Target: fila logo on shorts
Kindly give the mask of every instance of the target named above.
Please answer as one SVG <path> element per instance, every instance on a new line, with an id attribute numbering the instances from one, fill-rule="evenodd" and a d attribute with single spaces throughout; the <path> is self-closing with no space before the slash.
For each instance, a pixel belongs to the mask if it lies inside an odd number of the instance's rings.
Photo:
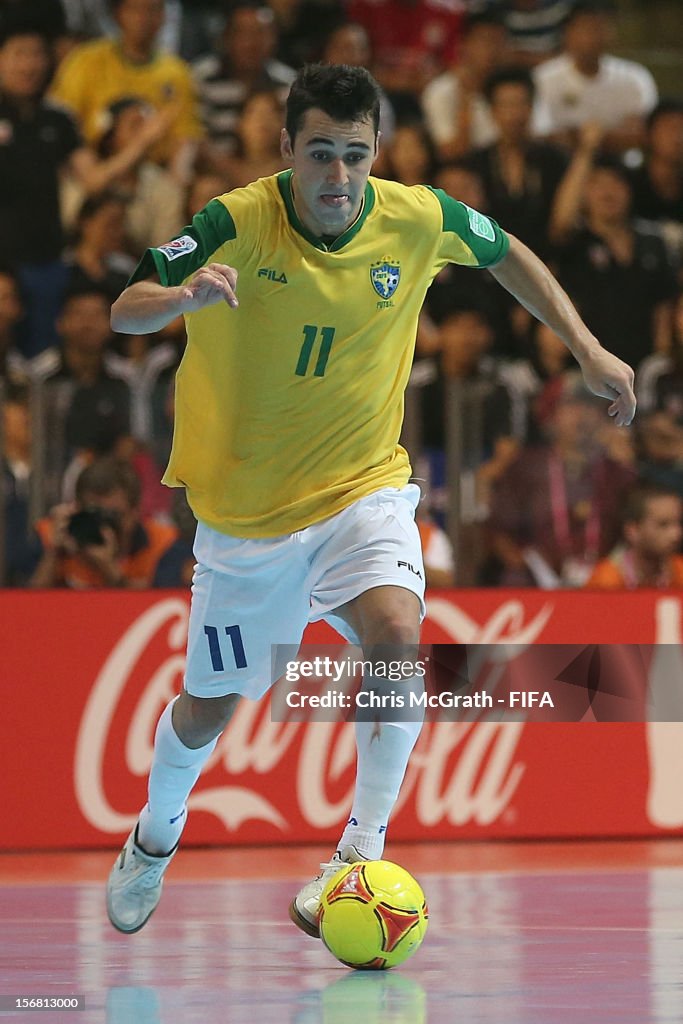
<path id="1" fill-rule="evenodd" d="M 157 247 L 157 251 L 163 253 L 169 262 L 188 254 L 197 249 L 197 241 L 188 235 L 184 235 L 161 246 Z"/>
<path id="2" fill-rule="evenodd" d="M 422 573 L 411 564 L 405 561 L 401 561 L 397 561 L 397 565 L 400 569 L 402 567 L 406 568 L 421 579 L 422 579 Z"/>

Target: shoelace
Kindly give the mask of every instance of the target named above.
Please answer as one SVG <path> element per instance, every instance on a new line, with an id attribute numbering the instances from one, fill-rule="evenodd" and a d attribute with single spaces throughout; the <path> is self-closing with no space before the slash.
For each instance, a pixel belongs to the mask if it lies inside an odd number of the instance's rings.
<path id="1" fill-rule="evenodd" d="M 163 863 L 149 865 L 145 865 L 145 870 L 141 872 L 133 887 L 131 887 L 131 891 L 142 890 L 146 890 L 155 887 L 161 879 L 167 864 L 165 860 Z"/>
<path id="2" fill-rule="evenodd" d="M 341 861 L 341 859 L 334 859 L 328 862 L 321 862 L 319 865 L 322 870 L 321 875 L 317 876 L 320 878 L 327 870 L 337 866 L 340 870 L 342 866 L 343 868 L 345 862 Z"/>

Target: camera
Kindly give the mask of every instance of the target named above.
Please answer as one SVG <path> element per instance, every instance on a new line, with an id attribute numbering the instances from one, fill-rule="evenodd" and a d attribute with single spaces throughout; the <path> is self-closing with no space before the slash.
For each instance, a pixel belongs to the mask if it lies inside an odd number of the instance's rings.
<path id="1" fill-rule="evenodd" d="M 109 527 L 117 531 L 119 526 L 119 516 L 117 512 L 96 507 L 87 507 L 74 513 L 70 518 L 67 525 L 67 531 L 79 547 L 103 545 L 105 541 L 102 531 L 102 527 Z"/>

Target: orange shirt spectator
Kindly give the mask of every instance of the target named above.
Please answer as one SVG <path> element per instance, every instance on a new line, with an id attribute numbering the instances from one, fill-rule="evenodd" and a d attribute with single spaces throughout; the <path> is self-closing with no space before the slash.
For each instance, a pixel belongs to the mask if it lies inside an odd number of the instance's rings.
<path id="1" fill-rule="evenodd" d="M 586 584 L 587 588 L 608 590 L 644 587 L 683 587 L 683 556 L 678 553 L 683 535 L 682 520 L 683 503 L 677 493 L 647 484 L 639 484 L 627 495 L 624 511 L 623 542 L 606 558 L 598 562 Z"/>
<path id="2" fill-rule="evenodd" d="M 36 588 L 66 586 L 76 589 L 114 587 L 140 589 L 151 585 L 157 564 L 164 553 L 176 540 L 179 531 L 174 527 L 139 517 L 140 483 L 131 465 L 111 458 L 102 458 L 83 469 L 76 485 L 76 504 L 61 505 L 52 510 L 50 517 L 37 523 L 37 530 L 44 552 L 29 585 Z"/>

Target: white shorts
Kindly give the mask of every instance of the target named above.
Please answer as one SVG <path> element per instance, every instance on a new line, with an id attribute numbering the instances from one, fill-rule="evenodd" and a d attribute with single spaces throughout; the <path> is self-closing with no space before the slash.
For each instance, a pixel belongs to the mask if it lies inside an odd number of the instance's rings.
<path id="1" fill-rule="evenodd" d="M 401 489 L 387 488 L 358 500 L 334 516 L 289 535 L 265 539 L 246 539 L 227 536 L 199 522 L 194 545 L 196 564 L 192 587 L 185 688 L 191 695 L 208 698 L 237 693 L 258 700 L 273 684 L 272 645 L 299 645 L 308 622 L 324 619 L 354 645 L 360 641 L 348 624 L 334 611 L 368 590 L 383 585 L 396 585 L 417 594 L 424 618 L 424 569 L 419 535 L 414 516 L 420 496 L 419 486 L 410 484 Z"/>

